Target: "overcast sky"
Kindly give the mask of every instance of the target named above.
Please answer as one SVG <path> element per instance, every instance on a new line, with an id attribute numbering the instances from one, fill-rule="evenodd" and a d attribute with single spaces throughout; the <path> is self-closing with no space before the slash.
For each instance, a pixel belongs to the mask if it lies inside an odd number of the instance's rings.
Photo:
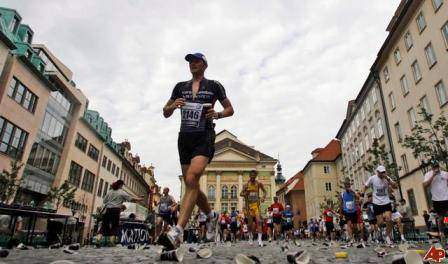
<path id="1" fill-rule="evenodd" d="M 299 1 L 205 1 L 87 0 L 2 0 L 0 5 L 18 10 L 23 19 L 22 23 L 29 24 L 34 31 L 34 43 L 43 43 L 74 72 L 74 80 L 90 100 L 90 109 L 98 110 L 113 129 L 112 135 L 115 141 L 130 139 L 133 153 L 138 153 L 145 164 L 154 164 L 158 185 L 170 187 L 177 198 L 181 190 L 178 178 L 180 171 L 177 150 L 177 134 L 180 122 L 179 114 L 175 113 L 169 120 L 162 117 L 162 107 L 168 99 L 175 84 L 191 77 L 184 57 L 186 53 L 199 51 L 205 54 L 209 62 L 206 78 L 219 80 L 224 86 L 235 110 L 234 116 L 217 122 L 217 132 L 226 129 L 235 134 L 240 140 L 264 153 L 276 157 L 279 153 L 286 179 L 291 177 L 306 164 L 313 149 L 324 146 L 335 136 L 345 116 L 347 101 L 355 98 L 366 77 L 380 47 L 386 37 L 385 29 L 400 0 L 361 1 L 357 0 Z"/>

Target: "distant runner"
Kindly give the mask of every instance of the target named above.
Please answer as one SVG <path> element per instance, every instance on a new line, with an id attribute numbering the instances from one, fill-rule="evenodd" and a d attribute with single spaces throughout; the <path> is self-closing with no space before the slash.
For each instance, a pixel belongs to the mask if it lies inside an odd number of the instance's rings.
<path id="1" fill-rule="evenodd" d="M 355 192 L 351 188 L 351 184 L 349 181 L 345 181 L 344 184 L 345 189 L 341 196 L 340 201 L 341 207 L 340 205 L 342 215 L 344 216 L 347 228 L 347 233 L 348 237 L 347 238 L 351 247 L 354 242 L 353 229 L 357 225 L 358 221 L 358 216 L 356 208 L 356 204 L 357 196 Z"/>
<path id="2" fill-rule="evenodd" d="M 244 184 L 243 189 L 239 196 L 245 197 L 246 213 L 248 218 L 249 236 L 249 241 L 251 245 L 253 242 L 253 237 L 254 225 L 253 221 L 255 217 L 255 223 L 257 226 L 258 240 L 258 244 L 261 248 L 263 246 L 262 239 L 262 228 L 263 224 L 261 216 L 260 207 L 260 203 L 264 202 L 266 197 L 267 193 L 262 183 L 256 180 L 258 172 L 253 169 L 250 173 L 250 179 L 248 183 Z M 263 193 L 263 197 L 260 198 L 260 188 Z"/>
<path id="3" fill-rule="evenodd" d="M 274 197 L 274 202 L 270 207 L 271 211 L 272 209 L 273 224 L 274 230 L 273 234 L 274 240 L 279 239 L 281 231 L 282 219 L 284 208 L 282 204 L 278 202 L 278 197 Z"/>
<path id="4" fill-rule="evenodd" d="M 195 205 L 209 216 L 209 220 L 207 226 L 208 231 L 207 236 L 209 239 L 214 237 L 214 220 L 216 217 L 212 211 L 206 196 L 199 188 L 199 181 L 207 164 L 212 160 L 214 153 L 214 147 L 215 135 L 213 119 L 219 119 L 232 116 L 234 111 L 230 101 L 227 97 L 224 87 L 217 81 L 209 80 L 204 77 L 204 73 L 208 65 L 206 58 L 203 54 L 199 53 L 185 55 L 185 60 L 189 62 L 189 67 L 192 74 L 192 80 L 177 83 L 173 90 L 170 98 L 163 109 L 163 115 L 167 118 L 171 116 L 175 110 L 179 108 L 181 112 L 181 124 L 178 139 L 178 148 L 183 177 L 186 187 L 178 220 L 177 225 L 166 234 L 169 241 L 158 241 L 162 244 L 170 248 L 176 248 L 179 244 L 185 227 L 191 215 Z M 218 100 L 224 109 L 222 112 L 216 112 L 213 107 Z"/>

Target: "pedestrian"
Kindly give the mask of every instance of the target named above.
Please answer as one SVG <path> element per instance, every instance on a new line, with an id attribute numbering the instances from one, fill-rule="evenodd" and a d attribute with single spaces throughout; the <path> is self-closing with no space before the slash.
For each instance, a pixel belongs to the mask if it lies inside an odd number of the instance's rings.
<path id="1" fill-rule="evenodd" d="M 431 226 L 430 222 L 429 220 L 430 216 L 427 211 L 428 210 L 424 210 L 423 213 L 423 215 L 422 215 L 424 219 L 426 227 L 428 232 L 432 230 L 430 230 Z"/>
<path id="2" fill-rule="evenodd" d="M 439 163 L 434 160 L 431 163 L 431 170 L 426 173 L 424 177 L 423 183 L 424 187 L 429 187 L 431 192 L 432 202 L 434 210 L 437 215 L 437 225 L 441 242 L 444 246 L 446 243 L 444 231 L 445 227 L 444 219 L 447 215 L 448 211 L 448 173 L 440 169 Z"/>
<path id="3" fill-rule="evenodd" d="M 169 247 L 178 247 L 180 243 L 181 235 L 186 224 L 192 213 L 195 204 L 208 215 L 207 236 L 210 238 L 214 237 L 215 217 L 208 202 L 206 194 L 201 191 L 199 187 L 199 182 L 205 168 L 212 159 L 214 154 L 215 133 L 213 119 L 219 119 L 232 116 L 234 111 L 230 101 L 227 97 L 223 86 L 217 81 L 209 80 L 204 77 L 204 73 L 208 65 L 206 58 L 203 54 L 199 53 L 185 55 L 185 60 L 189 62 L 189 67 L 193 78 L 189 81 L 177 83 L 173 90 L 170 98 L 163 109 L 163 115 L 167 118 L 171 116 L 176 109 L 181 108 L 181 123 L 180 132 L 178 138 L 178 148 L 183 178 L 186 186 L 178 221 L 176 226 L 170 230 L 167 234 L 168 241 L 162 243 Z M 218 100 L 225 110 L 220 112 L 216 112 L 213 107 Z"/>
<path id="4" fill-rule="evenodd" d="M 374 210 L 377 220 L 378 225 L 383 224 L 383 217 L 386 223 L 386 243 L 391 246 L 392 242 L 391 238 L 392 232 L 392 221 L 391 217 L 392 211 L 392 206 L 389 191 L 390 188 L 395 189 L 397 188 L 397 184 L 386 174 L 386 170 L 384 166 L 380 165 L 376 169 L 376 174 L 368 178 L 364 185 L 361 192 L 363 197 L 367 188 L 372 188 L 373 192 L 373 202 Z"/>
<path id="5" fill-rule="evenodd" d="M 124 183 L 121 179 L 111 184 L 111 189 L 107 193 L 103 199 L 103 212 L 101 228 L 101 234 L 97 236 L 97 244 L 98 246 L 101 240 L 101 236 L 105 236 L 106 241 L 109 240 L 109 245 L 114 246 L 116 242 L 116 238 L 119 232 L 119 227 L 120 213 L 125 209 L 124 202 L 138 202 L 143 200 L 143 196 L 136 198 L 131 196 L 123 190 Z"/>
<path id="6" fill-rule="evenodd" d="M 285 209 L 283 212 L 284 229 L 284 233 L 286 241 L 290 240 L 288 239 L 293 239 L 293 236 L 292 231 L 294 226 L 293 225 L 293 217 L 294 215 L 291 209 L 291 207 L 290 205 L 286 205 Z"/>

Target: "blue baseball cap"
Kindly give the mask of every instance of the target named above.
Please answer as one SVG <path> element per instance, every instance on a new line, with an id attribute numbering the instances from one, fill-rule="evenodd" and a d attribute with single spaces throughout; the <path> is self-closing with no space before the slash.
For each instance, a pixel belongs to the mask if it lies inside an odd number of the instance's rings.
<path id="1" fill-rule="evenodd" d="M 206 57 L 201 53 L 191 53 L 193 54 L 188 54 L 185 56 L 185 60 L 189 62 L 194 59 L 199 59 L 203 60 L 206 66 L 208 65 Z"/>

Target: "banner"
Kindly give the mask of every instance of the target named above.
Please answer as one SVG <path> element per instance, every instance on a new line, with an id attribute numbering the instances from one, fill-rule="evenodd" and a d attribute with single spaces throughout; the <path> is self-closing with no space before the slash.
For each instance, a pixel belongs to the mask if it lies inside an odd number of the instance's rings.
<path id="1" fill-rule="evenodd" d="M 145 244 L 145 243 L 149 244 L 150 242 L 150 235 L 149 230 L 146 224 L 133 222 L 123 222 L 120 227 L 119 240 L 122 245 L 137 244 Z"/>

